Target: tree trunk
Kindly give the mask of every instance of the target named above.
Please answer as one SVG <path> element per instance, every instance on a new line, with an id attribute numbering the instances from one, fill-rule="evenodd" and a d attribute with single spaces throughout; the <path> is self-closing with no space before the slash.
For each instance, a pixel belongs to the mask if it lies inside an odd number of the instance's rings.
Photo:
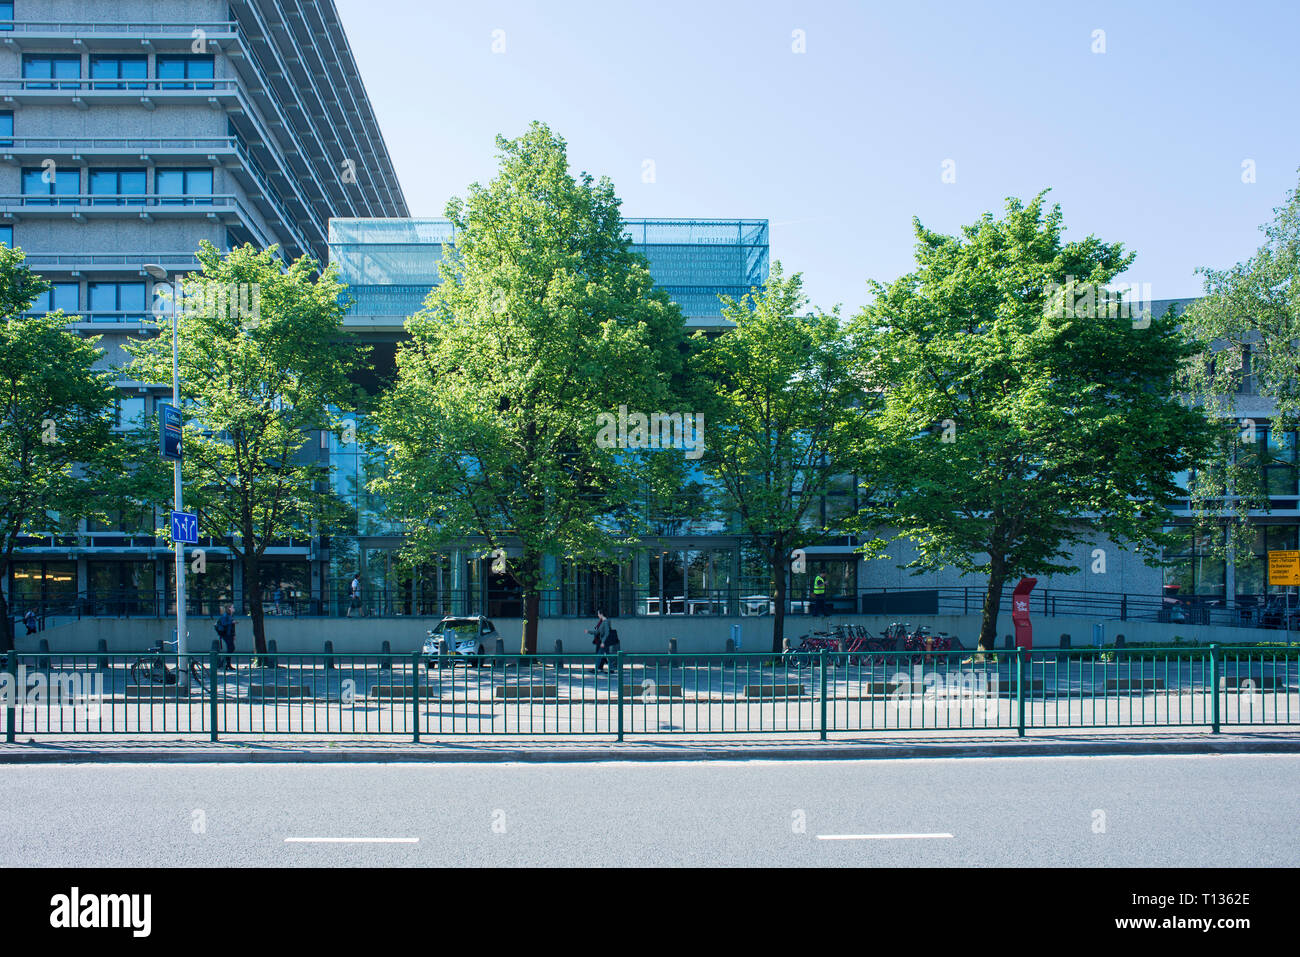
<path id="1" fill-rule="evenodd" d="M 521 654 L 528 655 L 534 655 L 537 651 L 540 607 L 540 594 L 536 587 L 529 587 L 524 594 L 524 618 L 522 632 Z"/>
<path id="2" fill-rule="evenodd" d="M 997 624 L 1003 587 L 1007 579 L 1007 575 L 1002 563 L 996 560 L 992 565 L 983 605 L 978 647 L 980 651 L 995 651 L 997 635 Z"/>
<path id="3" fill-rule="evenodd" d="M 259 557 L 250 553 L 244 560 L 244 587 L 245 597 L 249 604 L 249 610 L 253 631 L 255 651 L 259 656 L 266 654 L 265 627 L 263 612 Z"/>
<path id="4" fill-rule="evenodd" d="M 776 559 L 772 566 L 772 571 L 774 587 L 774 619 L 772 641 L 772 652 L 779 655 L 783 650 L 784 624 L 786 595 L 787 597 L 785 556 L 783 548 L 778 547 L 775 553 Z"/>
<path id="5" fill-rule="evenodd" d="M 523 601 L 523 613 L 522 632 L 520 654 L 526 656 L 536 655 L 537 651 L 540 610 L 540 557 L 526 556 L 520 561 L 518 579 L 521 589 Z"/>
<path id="6" fill-rule="evenodd" d="M 0 585 L 0 653 L 14 650 L 16 646 L 14 638 L 15 623 L 11 623 L 9 619 L 9 608 L 4 588 Z M 7 585 L 9 581 L 9 560 L 0 562 L 0 581 Z"/>

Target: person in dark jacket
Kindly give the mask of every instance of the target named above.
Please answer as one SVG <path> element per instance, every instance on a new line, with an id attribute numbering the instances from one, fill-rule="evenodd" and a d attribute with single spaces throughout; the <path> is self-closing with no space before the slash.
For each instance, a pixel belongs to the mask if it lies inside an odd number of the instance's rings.
<path id="1" fill-rule="evenodd" d="M 23 620 L 26 627 L 26 634 L 31 635 L 36 633 L 38 629 L 38 623 L 36 614 L 33 609 L 28 609 Z"/>
<path id="2" fill-rule="evenodd" d="M 600 654 L 604 650 L 610 634 L 610 624 L 608 618 L 604 615 L 603 610 L 597 610 L 597 622 L 594 628 L 586 630 L 588 634 L 592 634 L 596 654 Z M 598 672 L 604 669 L 606 664 L 606 658 L 602 656 L 598 659 L 595 670 Z"/>
<path id="3" fill-rule="evenodd" d="M 228 670 L 233 669 L 232 659 L 228 655 L 235 653 L 236 623 L 234 617 L 234 605 L 228 605 L 223 615 L 219 617 L 215 627 L 219 637 L 225 644 L 228 656 L 223 667 Z"/>

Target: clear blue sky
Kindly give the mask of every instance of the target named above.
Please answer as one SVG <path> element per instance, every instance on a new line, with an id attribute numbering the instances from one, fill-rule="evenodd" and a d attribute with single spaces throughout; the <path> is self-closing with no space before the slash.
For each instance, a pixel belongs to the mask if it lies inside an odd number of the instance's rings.
<path id="1" fill-rule="evenodd" d="M 1225 267 L 1251 254 L 1261 238 L 1258 227 L 1297 182 L 1300 159 L 1299 5 L 1294 0 L 1194 2 L 889 2 L 729 0 L 569 0 L 445 2 L 441 0 L 336 0 L 413 215 L 441 216 L 448 198 L 495 174 L 494 135 L 518 136 L 532 119 L 542 119 L 568 140 L 571 165 L 613 179 L 626 216 L 768 218 L 774 259 L 805 275 L 807 292 L 821 308 L 841 302 L 850 313 L 867 300 L 866 279 L 892 280 L 912 267 L 912 217 L 950 233 L 1014 195 L 1027 198 L 1046 186 L 1063 208 L 1069 239 L 1093 233 L 1139 253 L 1125 280 L 1149 283 L 1155 300 L 1199 294 L 1198 265 Z M 1242 161 L 1255 161 L 1256 183 L 1242 183 Z M 1093 53 L 1093 30 L 1105 30 L 1105 53 Z M 942 164 L 955 162 L 956 183 L 941 182 Z M 793 53 L 794 30 L 804 31 L 807 52 Z M 655 161 L 655 182 L 642 182 L 645 159 Z M 495 30 L 504 31 L 505 53 L 493 53 Z"/>

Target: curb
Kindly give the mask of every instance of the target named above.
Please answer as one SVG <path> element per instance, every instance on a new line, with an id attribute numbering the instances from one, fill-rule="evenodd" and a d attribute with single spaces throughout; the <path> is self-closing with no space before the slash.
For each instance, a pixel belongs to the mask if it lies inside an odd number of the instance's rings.
<path id="1" fill-rule="evenodd" d="M 0 748 L 0 764 L 143 763 L 197 764 L 236 763 L 551 763 L 728 761 L 891 760 L 918 758 L 941 758 L 1249 754 L 1300 754 L 1300 738 L 1280 738 L 1275 740 L 1261 739 L 1186 741 L 1066 741 L 907 745 L 841 745 L 770 747 L 685 746 L 676 748 L 611 746 L 599 750 L 511 748 L 476 750 L 435 745 L 388 750 L 308 749 L 254 750 L 235 745 L 223 750 L 154 748 L 136 751 L 63 749 L 56 745 L 29 750 L 23 745 Z"/>

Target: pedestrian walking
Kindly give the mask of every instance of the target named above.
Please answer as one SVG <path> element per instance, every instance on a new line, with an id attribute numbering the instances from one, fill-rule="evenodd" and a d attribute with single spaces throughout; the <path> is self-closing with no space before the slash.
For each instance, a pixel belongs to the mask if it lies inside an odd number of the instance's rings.
<path id="1" fill-rule="evenodd" d="M 26 634 L 30 636 L 38 631 L 38 623 L 36 614 L 34 610 L 29 608 L 25 614 L 23 620 L 26 627 Z"/>
<path id="2" fill-rule="evenodd" d="M 362 601 L 361 597 L 362 593 L 361 576 L 359 572 L 354 574 L 349 587 L 349 607 L 345 617 L 352 617 L 353 611 L 357 611 L 359 617 L 361 613 Z"/>
<path id="3" fill-rule="evenodd" d="M 593 635 L 593 642 L 596 654 L 600 655 L 609 638 L 611 630 L 608 618 L 604 615 L 603 610 L 598 609 L 596 625 L 592 629 L 588 629 L 586 633 Z M 597 659 L 595 670 L 598 672 L 604 670 L 607 659 L 603 656 Z"/>
<path id="4" fill-rule="evenodd" d="M 224 669 L 231 670 L 234 666 L 232 660 L 229 656 L 235 652 L 236 623 L 234 617 L 234 605 L 227 605 L 223 615 L 218 618 L 215 628 L 219 637 L 225 644 L 227 655 L 224 664 Z"/>

